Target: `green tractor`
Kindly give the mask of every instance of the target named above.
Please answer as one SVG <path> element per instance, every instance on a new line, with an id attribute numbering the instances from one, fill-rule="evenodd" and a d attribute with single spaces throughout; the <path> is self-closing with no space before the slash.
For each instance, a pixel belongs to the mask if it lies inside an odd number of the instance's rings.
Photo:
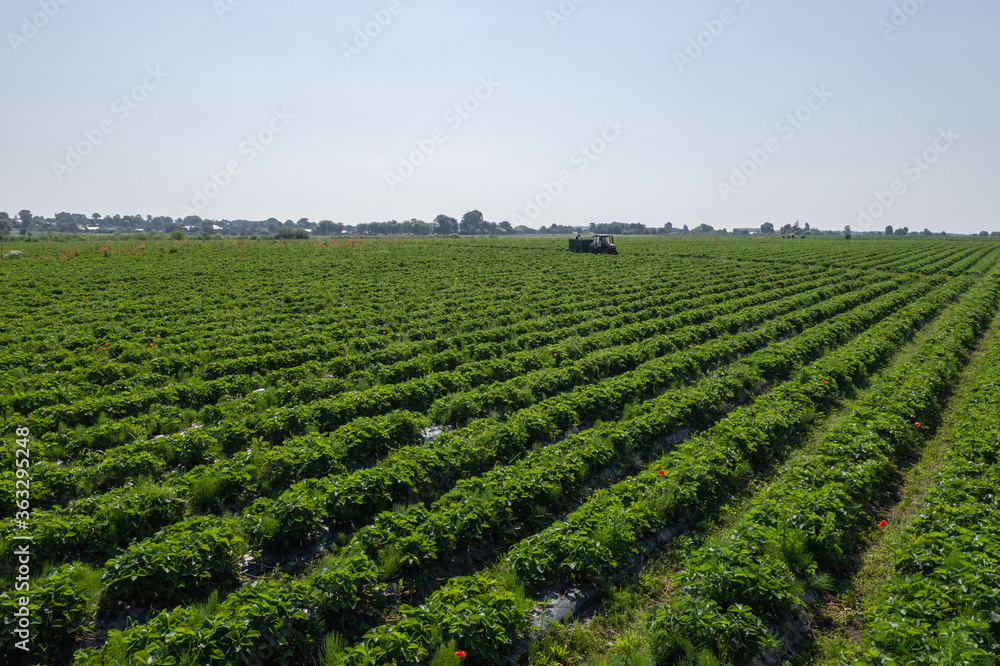
<path id="1" fill-rule="evenodd" d="M 569 239 L 569 248 L 570 252 L 618 255 L 613 235 L 609 234 L 595 234 L 590 238 L 581 238 L 579 234 L 574 238 Z"/>

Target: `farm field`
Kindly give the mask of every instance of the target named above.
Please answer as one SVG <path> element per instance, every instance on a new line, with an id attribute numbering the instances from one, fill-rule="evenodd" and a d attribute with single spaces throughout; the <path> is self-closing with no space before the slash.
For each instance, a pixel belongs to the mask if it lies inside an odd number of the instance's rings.
<path id="1" fill-rule="evenodd" d="M 0 472 L 0 655 L 10 664 L 718 664 L 992 664 L 1000 655 L 1000 521 L 996 513 L 1000 419 L 1000 241 L 960 238 L 621 237 L 618 256 L 570 254 L 565 238 L 357 239 L 7 243 L 25 256 L 0 262 L 0 404 L 4 442 Z"/>

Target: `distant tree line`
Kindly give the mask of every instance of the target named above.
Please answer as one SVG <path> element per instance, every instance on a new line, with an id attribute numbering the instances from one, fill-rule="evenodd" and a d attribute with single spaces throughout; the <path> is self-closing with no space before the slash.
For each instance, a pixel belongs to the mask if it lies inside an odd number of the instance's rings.
<path id="1" fill-rule="evenodd" d="M 849 226 L 842 231 L 821 230 L 798 222 L 785 224 L 777 228 L 769 221 L 754 227 L 738 227 L 730 231 L 725 228 L 717 230 L 706 222 L 690 228 L 686 224 L 676 228 L 670 221 L 661 227 L 651 227 L 641 223 L 610 222 L 576 226 L 554 224 L 536 229 L 523 225 L 513 226 L 507 221 L 495 222 L 486 220 L 479 210 L 468 211 L 459 219 L 440 213 L 430 223 L 419 219 L 378 221 L 353 225 L 324 220 L 315 223 L 306 218 L 280 221 L 274 217 L 259 221 L 240 219 L 207 219 L 196 215 L 174 218 L 163 216 L 81 214 L 61 212 L 51 219 L 33 215 L 30 210 L 22 209 L 14 216 L 0 211 L 0 239 L 15 234 L 26 236 L 35 233 L 77 234 L 82 233 L 132 233 L 155 232 L 170 234 L 174 237 L 230 235 L 237 236 L 271 236 L 281 238 L 306 238 L 310 236 L 371 235 L 383 236 L 400 235 L 500 235 L 531 234 L 562 235 L 582 233 L 598 233 L 620 235 L 661 235 L 678 234 L 741 235 L 755 234 L 808 235 L 838 235 L 850 232 Z M 914 236 L 947 235 L 943 232 L 935 233 L 926 228 L 920 232 L 886 226 L 884 231 L 854 232 L 873 235 Z M 1000 232 L 980 231 L 979 236 L 1000 236 Z"/>

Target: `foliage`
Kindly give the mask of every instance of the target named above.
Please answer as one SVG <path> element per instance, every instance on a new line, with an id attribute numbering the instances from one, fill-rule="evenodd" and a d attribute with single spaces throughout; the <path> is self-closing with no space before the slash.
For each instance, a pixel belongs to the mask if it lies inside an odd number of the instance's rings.
<path id="1" fill-rule="evenodd" d="M 9 430 L 30 429 L 30 463 L 8 446 L 0 451 L 1 569 L 10 579 L 21 495 L 30 467 L 33 633 L 66 653 L 84 636 L 100 638 L 114 611 L 142 605 L 151 615 L 74 656 L 78 664 L 147 663 L 497 663 L 520 642 L 529 616 L 523 588 L 607 583 L 639 565 L 642 546 L 666 528 L 710 517 L 761 468 L 777 467 L 843 397 L 871 385 L 918 329 L 929 333 L 906 377 L 887 375 L 877 400 L 857 408 L 848 426 L 829 434 L 816 454 L 781 472 L 775 491 L 754 497 L 735 531 L 686 553 L 669 602 L 650 618 L 659 659 L 736 662 L 777 649 L 783 624 L 798 615 L 838 559 L 861 548 L 872 521 L 859 509 L 881 495 L 900 457 L 913 455 L 934 428 L 961 360 L 992 310 L 997 248 L 991 239 L 803 239 L 629 236 L 617 257 L 575 256 L 565 251 L 565 238 L 474 238 L 494 226 L 472 210 L 460 221 L 440 216 L 436 229 L 463 236 L 406 239 L 311 238 L 292 243 L 214 237 L 211 243 L 151 234 L 118 239 L 27 237 L 6 242 L 22 259 L 1 264 L 10 297 L 0 305 L 0 406 Z M 927 654 L 941 661 L 995 650 L 995 567 L 982 552 L 996 550 L 988 519 L 992 498 L 994 452 L 971 448 L 975 433 L 988 430 L 993 414 L 968 422 L 969 459 L 956 461 L 953 476 L 970 480 L 938 501 L 958 512 L 928 523 L 899 562 L 892 598 L 908 609 L 905 622 L 880 607 L 866 649 L 903 662 L 919 631 Z M 562 659 L 556 643 L 534 649 L 534 658 Z M 432 227 L 410 219 L 411 232 Z"/>

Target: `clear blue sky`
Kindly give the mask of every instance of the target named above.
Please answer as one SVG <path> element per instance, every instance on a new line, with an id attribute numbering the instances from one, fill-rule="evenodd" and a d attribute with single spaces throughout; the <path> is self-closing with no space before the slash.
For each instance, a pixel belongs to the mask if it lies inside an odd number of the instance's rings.
<path id="1" fill-rule="evenodd" d="M 351 223 L 482 211 L 488 220 L 541 225 L 616 221 L 732 228 L 799 221 L 823 228 L 867 225 L 858 208 L 869 212 L 872 225 L 966 232 L 1000 229 L 1000 83 L 1000 3 L 995 0 L 682 1 L 516 0 L 487 4 L 437 0 L 376 0 L 351 3 L 190 0 L 131 2 L 96 0 L 6 0 L 0 9 L 0 155 L 0 211 L 170 215 L 193 212 L 207 218 L 302 218 Z"/>

